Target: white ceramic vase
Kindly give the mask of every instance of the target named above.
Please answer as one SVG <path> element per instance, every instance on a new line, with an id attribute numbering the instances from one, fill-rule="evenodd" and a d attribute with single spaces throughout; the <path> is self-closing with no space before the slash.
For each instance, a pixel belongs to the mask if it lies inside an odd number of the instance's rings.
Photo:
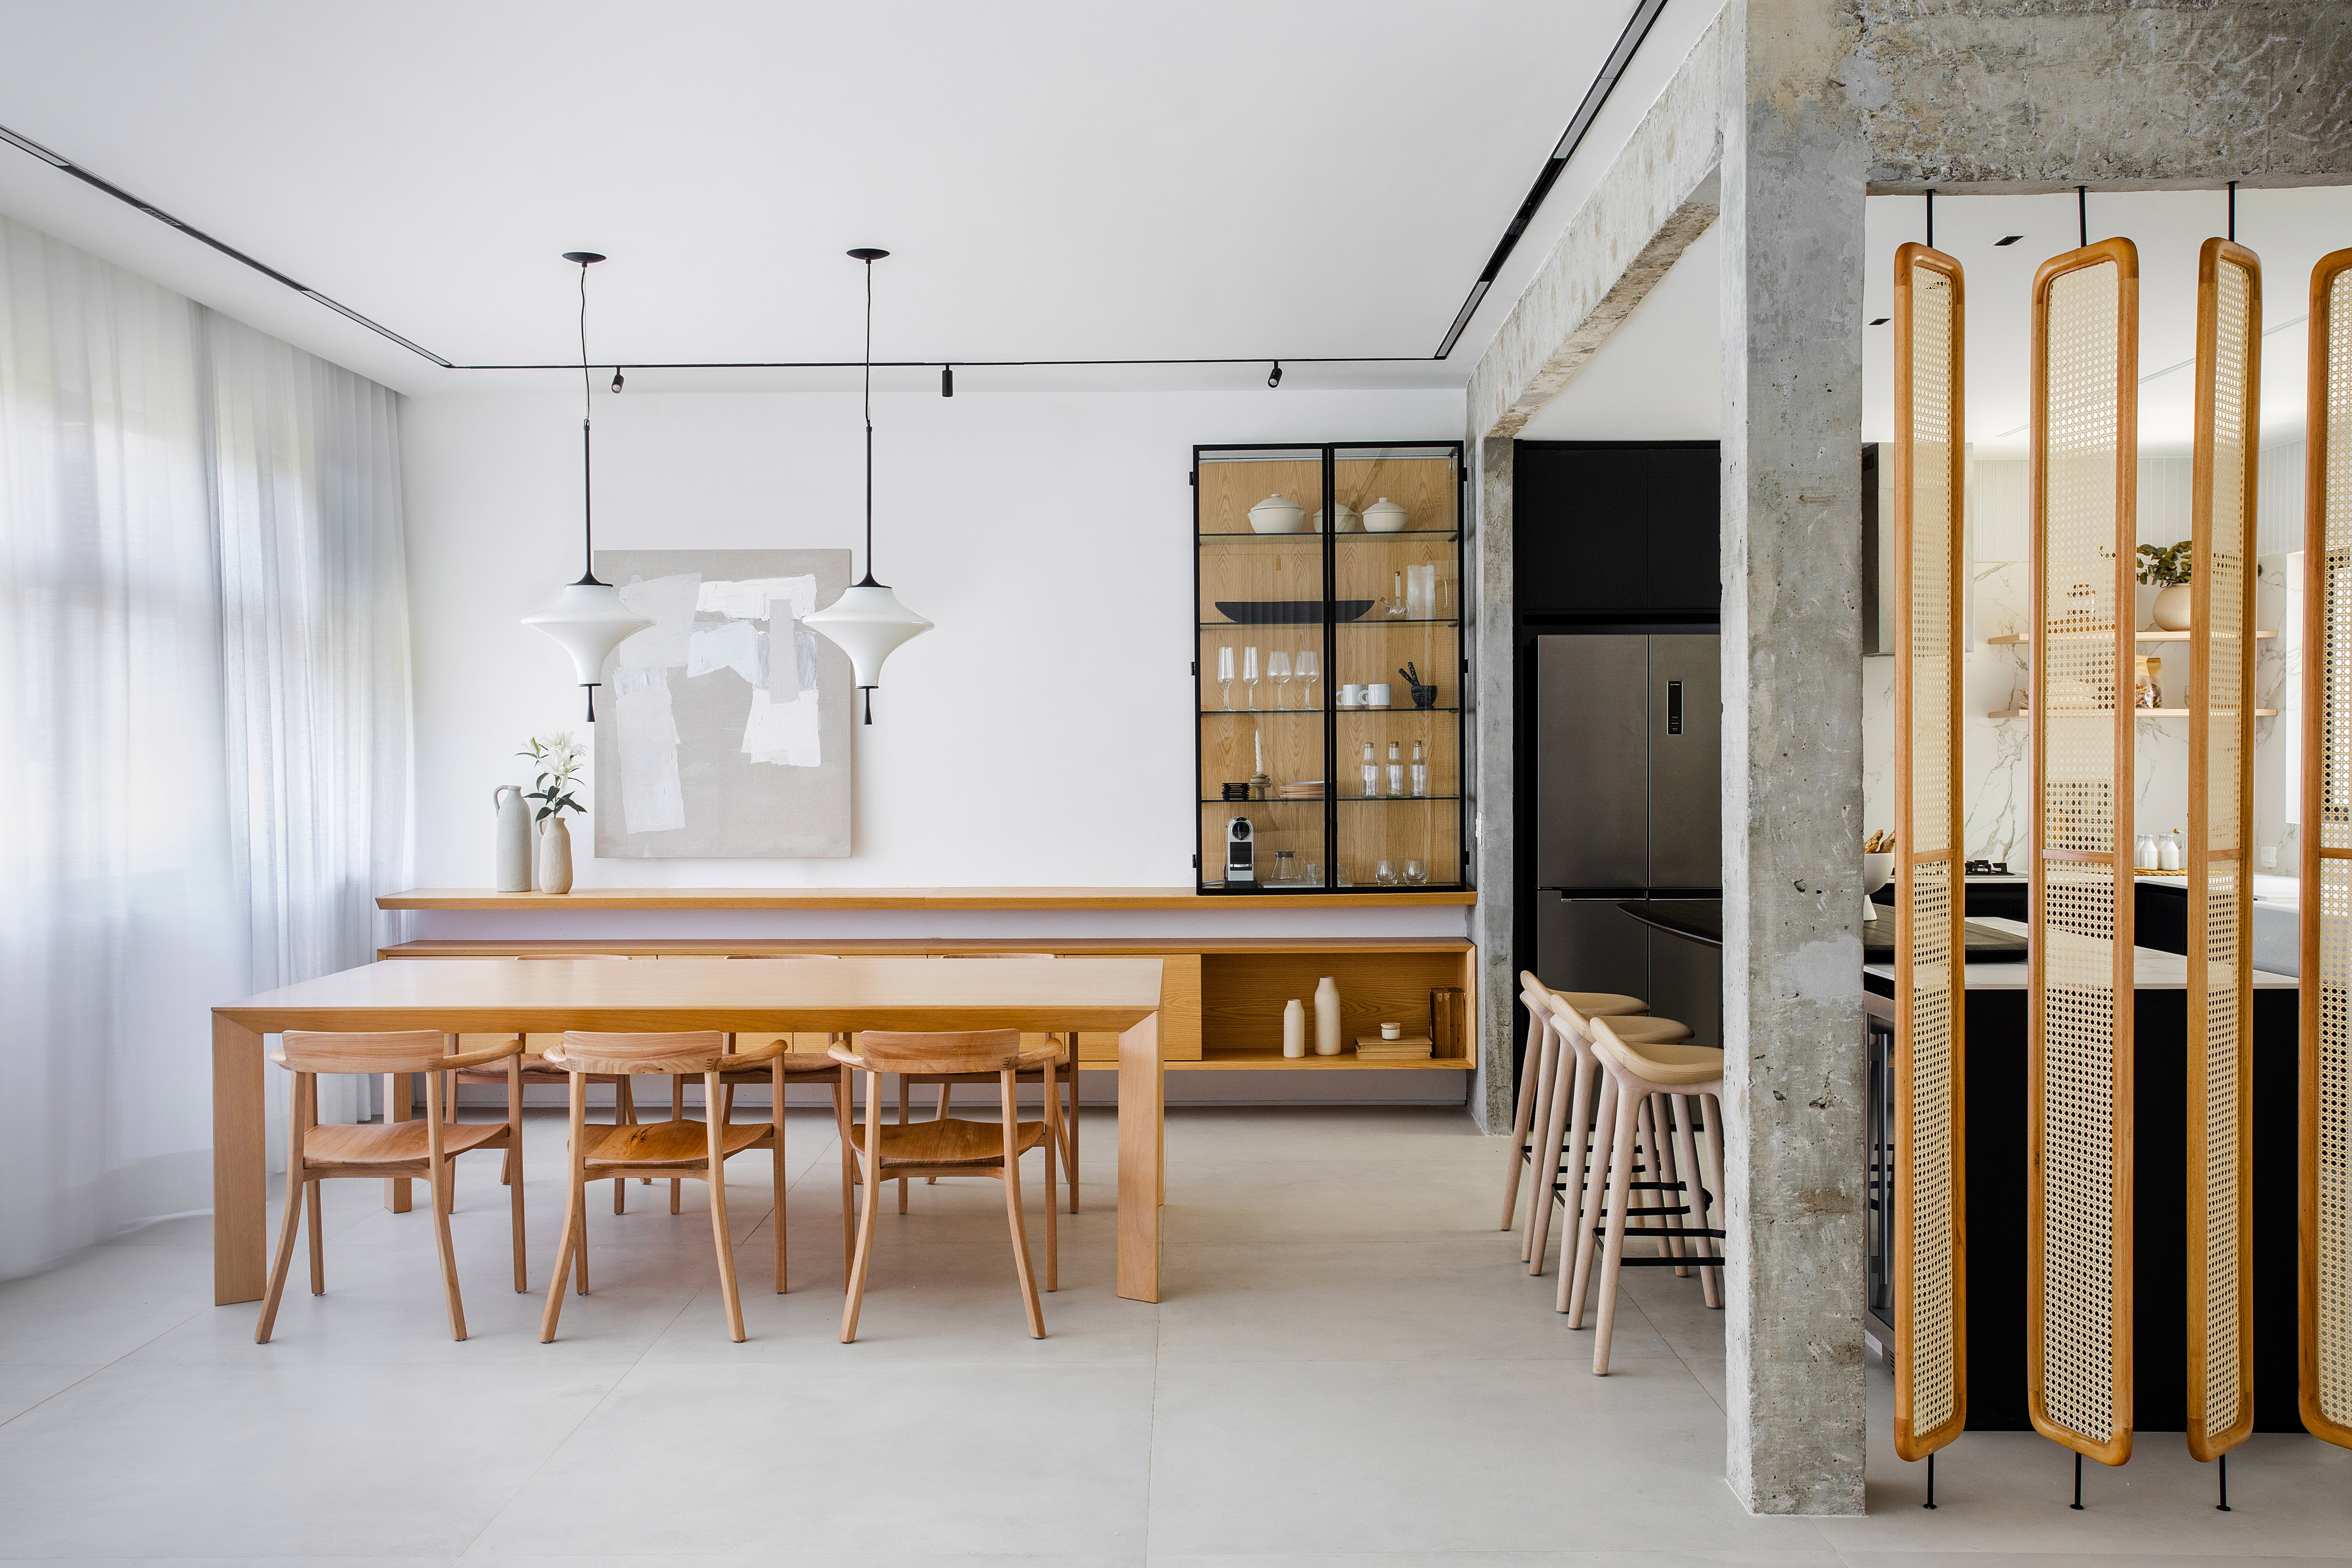
<path id="1" fill-rule="evenodd" d="M 1337 1056 L 1342 1051 L 1342 1024 L 1340 998 L 1334 977 L 1325 977 L 1319 979 L 1315 994 L 1316 1032 L 1316 1053 L 1320 1056 Z"/>
<path id="2" fill-rule="evenodd" d="M 535 880 L 531 809 L 519 786 L 499 786 L 494 792 L 497 813 L 496 838 L 497 892 L 506 893 L 530 892 Z"/>
<path id="3" fill-rule="evenodd" d="M 1304 1058 L 1306 1052 L 1306 1027 L 1304 1005 L 1298 998 L 1292 998 L 1286 1002 L 1283 1016 L 1283 1056 L 1287 1059 Z"/>
<path id="4" fill-rule="evenodd" d="M 537 890 L 542 894 L 566 894 L 572 890 L 573 876 L 572 845 L 567 825 L 562 815 L 551 815 L 541 823 L 538 842 L 536 875 Z"/>
<path id="5" fill-rule="evenodd" d="M 2158 628 L 2168 631 L 2187 631 L 2190 629 L 2192 619 L 2192 599 L 2190 587 L 2185 583 L 2165 587 L 2157 596 L 2152 604 L 2152 617 Z"/>

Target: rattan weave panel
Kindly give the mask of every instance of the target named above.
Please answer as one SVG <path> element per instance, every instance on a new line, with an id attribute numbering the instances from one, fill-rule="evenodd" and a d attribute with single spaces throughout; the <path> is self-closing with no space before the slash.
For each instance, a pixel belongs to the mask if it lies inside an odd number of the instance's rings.
<path id="1" fill-rule="evenodd" d="M 2300 1400 L 2305 1426 L 2328 1441 L 2352 1447 L 2352 249 L 2323 256 L 2313 273 L 2309 322 L 2308 461 L 2306 510 L 2305 887 L 2299 1203 L 2304 1240 L 2300 1260 Z"/>
<path id="2" fill-rule="evenodd" d="M 2037 1429 L 2091 1457 L 2120 1464 L 2131 1448 L 2130 1276 L 2131 892 L 2128 867 L 2116 847 L 2127 831 L 2133 765 L 2126 686 L 2131 655 L 2137 357 L 2137 256 L 2127 241 L 2108 241 L 2045 263 L 2034 289 L 2032 549 L 2036 601 L 2033 646 L 2034 881 L 2032 905 L 2029 1313 L 2031 1409 Z"/>
<path id="3" fill-rule="evenodd" d="M 1896 642 L 1897 910 L 1895 1230 L 1893 1263 L 1896 1343 L 1895 1448 L 1906 1460 L 1924 1458 L 1958 1436 L 1966 1422 L 1962 1118 L 1958 1090 L 1964 1046 L 1960 925 L 1959 829 L 1961 604 L 1964 288 L 1958 263 L 1925 246 L 1906 245 L 1896 256 L 1896 427 L 1894 457 L 1898 592 Z"/>

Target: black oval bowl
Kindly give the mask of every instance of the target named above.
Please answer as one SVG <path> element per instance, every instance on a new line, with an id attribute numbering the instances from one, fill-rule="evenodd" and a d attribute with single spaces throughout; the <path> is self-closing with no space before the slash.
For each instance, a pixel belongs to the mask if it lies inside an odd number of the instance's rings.
<path id="1" fill-rule="evenodd" d="M 1247 624 L 1292 624 L 1320 623 L 1323 619 L 1324 601 L 1215 601 L 1215 607 L 1234 622 Z M 1352 622 L 1361 618 L 1374 605 L 1374 601 L 1345 600 L 1332 601 L 1332 612 L 1337 621 Z"/>

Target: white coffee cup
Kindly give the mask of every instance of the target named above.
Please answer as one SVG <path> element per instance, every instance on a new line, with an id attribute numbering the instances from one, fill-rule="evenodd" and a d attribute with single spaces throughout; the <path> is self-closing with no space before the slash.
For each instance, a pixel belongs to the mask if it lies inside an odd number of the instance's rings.
<path id="1" fill-rule="evenodd" d="M 1341 685 L 1337 701 L 1339 707 L 1359 707 L 1366 705 L 1366 687 L 1359 684 Z"/>
<path id="2" fill-rule="evenodd" d="M 1365 706 L 1376 708 L 1386 708 L 1391 706 L 1392 691 L 1391 685 L 1384 683 L 1375 683 L 1364 688 L 1363 703 Z"/>

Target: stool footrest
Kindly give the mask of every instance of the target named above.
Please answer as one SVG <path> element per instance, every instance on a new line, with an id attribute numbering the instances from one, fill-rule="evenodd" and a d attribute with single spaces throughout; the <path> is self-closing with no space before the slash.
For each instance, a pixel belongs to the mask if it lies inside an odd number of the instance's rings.
<path id="1" fill-rule="evenodd" d="M 1728 1260 L 1721 1255 L 1695 1256 L 1686 1255 L 1679 1257 L 1620 1257 L 1619 1263 L 1620 1268 L 1632 1267 L 1720 1268 Z"/>

